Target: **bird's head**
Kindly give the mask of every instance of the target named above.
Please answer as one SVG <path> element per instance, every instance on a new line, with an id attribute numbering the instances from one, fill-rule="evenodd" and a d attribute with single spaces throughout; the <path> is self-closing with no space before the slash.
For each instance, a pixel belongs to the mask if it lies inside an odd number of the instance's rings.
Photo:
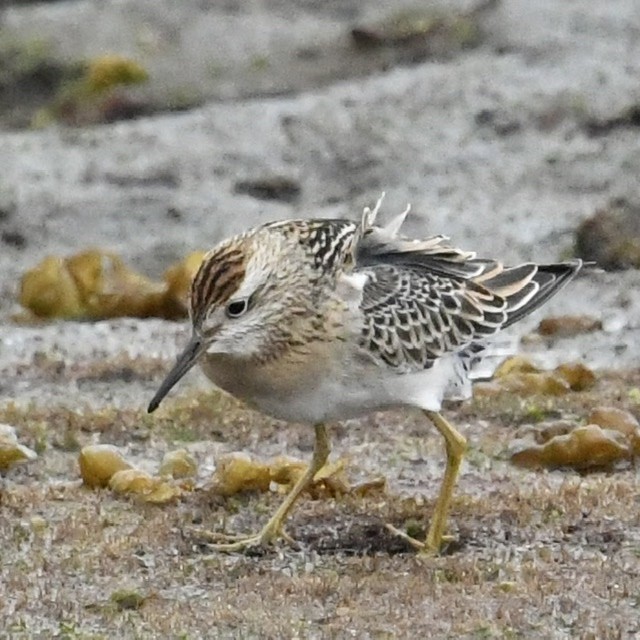
<path id="1" fill-rule="evenodd" d="M 290 259 L 293 246 L 282 233 L 276 233 L 266 228 L 260 228 L 223 242 L 207 253 L 191 285 L 190 314 L 192 325 L 192 337 L 163 382 L 149 405 L 148 412 L 154 411 L 173 386 L 206 354 L 216 354 L 249 359 L 259 356 L 273 346 L 286 327 L 286 319 L 296 307 L 296 300 L 305 289 L 299 285 L 304 276 L 295 260 Z"/>

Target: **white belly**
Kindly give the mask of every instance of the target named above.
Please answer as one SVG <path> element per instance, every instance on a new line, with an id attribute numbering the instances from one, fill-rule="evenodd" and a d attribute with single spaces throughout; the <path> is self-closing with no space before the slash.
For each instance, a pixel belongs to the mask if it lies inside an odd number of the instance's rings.
<path id="1" fill-rule="evenodd" d="M 430 369 L 408 373 L 398 373 L 378 366 L 369 359 L 350 358 L 338 367 L 325 367 L 326 363 L 316 361 L 301 363 L 294 361 L 285 365 L 281 362 L 258 369 L 239 362 L 210 357 L 203 359 L 202 366 L 205 373 L 215 384 L 235 397 L 261 412 L 281 420 L 314 424 L 348 419 L 376 411 L 405 406 L 412 406 L 431 411 L 439 411 L 443 397 L 450 395 L 452 384 L 460 382 L 454 355 L 437 361 Z M 466 389 L 454 395 L 468 395 Z"/>

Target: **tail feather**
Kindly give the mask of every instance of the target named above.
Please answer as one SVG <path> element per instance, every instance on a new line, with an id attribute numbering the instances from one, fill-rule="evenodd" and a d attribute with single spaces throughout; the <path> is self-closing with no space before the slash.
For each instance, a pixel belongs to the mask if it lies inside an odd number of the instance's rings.
<path id="1" fill-rule="evenodd" d="M 544 304 L 576 276 L 583 266 L 583 260 L 576 260 L 546 265 L 538 265 L 529 284 L 537 285 L 536 289 L 524 302 L 511 306 L 512 299 L 516 302 L 520 294 L 508 297 L 509 307 L 507 322 L 502 326 L 508 327 L 536 310 Z"/>
<path id="2" fill-rule="evenodd" d="M 508 297 L 516 293 L 532 280 L 536 274 L 538 266 L 532 263 L 527 263 L 508 268 L 503 268 L 498 262 L 499 269 L 495 269 L 482 275 L 474 280 L 481 283 L 485 286 L 501 296 Z"/>

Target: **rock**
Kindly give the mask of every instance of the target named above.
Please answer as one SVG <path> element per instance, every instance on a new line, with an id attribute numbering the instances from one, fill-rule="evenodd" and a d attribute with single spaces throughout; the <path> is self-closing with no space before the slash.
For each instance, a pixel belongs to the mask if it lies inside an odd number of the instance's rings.
<path id="1" fill-rule="evenodd" d="M 578 335 L 602 330 L 603 326 L 601 321 L 593 316 L 583 315 L 565 315 L 545 318 L 539 324 L 537 330 L 539 334 L 543 336 L 556 338 L 571 337 Z"/>
<path id="2" fill-rule="evenodd" d="M 234 193 L 248 195 L 261 200 L 276 200 L 290 203 L 298 200 L 301 192 L 301 187 L 298 181 L 285 176 L 277 175 L 254 179 L 242 180 L 235 183 L 234 188 Z"/>
<path id="3" fill-rule="evenodd" d="M 576 255 L 585 260 L 595 261 L 600 268 L 612 270 L 619 270 L 631 268 L 640 268 L 640 205 L 630 203 L 623 199 L 613 200 L 609 207 L 598 211 L 579 226 L 576 232 Z"/>

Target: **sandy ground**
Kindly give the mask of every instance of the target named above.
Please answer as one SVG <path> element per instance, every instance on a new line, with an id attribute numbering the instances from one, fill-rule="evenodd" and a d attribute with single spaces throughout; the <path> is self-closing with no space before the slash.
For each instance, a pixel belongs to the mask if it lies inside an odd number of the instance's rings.
<path id="1" fill-rule="evenodd" d="M 153 507 L 78 486 L 77 447 L 90 442 L 114 443 L 143 468 L 155 469 L 164 452 L 185 445 L 200 462 L 199 481 L 204 483 L 222 452 L 241 450 L 265 457 L 284 453 L 309 457 L 312 433 L 305 427 L 276 424 L 204 392 L 207 383 L 195 372 L 153 420 L 143 411 L 188 331 L 183 324 L 127 319 L 94 323 L 54 322 L 34 326 L 15 322 L 18 277 L 47 254 L 68 254 L 91 245 L 114 250 L 146 274 L 157 278 L 172 261 L 257 222 L 295 216 L 356 216 L 384 190 L 386 216 L 412 202 L 411 233 L 446 233 L 463 247 L 514 260 L 557 260 L 570 254 L 577 224 L 614 198 L 640 199 L 638 128 L 616 124 L 621 113 L 640 102 L 640 8 L 636 1 L 499 2 L 477 15 L 479 35 L 471 47 L 446 38 L 432 47 L 355 50 L 349 34 L 352 27 L 375 24 L 389 12 L 384 2 L 169 2 L 134 0 L 103 2 L 8 3 L 0 15 L 0 37 L 46 40 L 58 60 L 77 59 L 114 51 L 141 59 L 152 76 L 140 93 L 159 104 L 186 99 L 200 107 L 82 129 L 56 125 L 40 131 L 0 128 L 0 421 L 15 425 L 22 440 L 40 452 L 39 460 L 9 473 L 0 492 L 0 638 L 127 638 L 391 638 L 396 637 L 631 638 L 640 633 L 638 479 L 635 468 L 582 476 L 569 472 L 529 473 L 509 466 L 503 453 L 515 428 L 539 415 L 583 420 L 593 404 L 609 404 L 640 413 L 636 395 L 640 349 L 640 273 L 589 273 L 517 332 L 528 334 L 545 314 L 584 313 L 602 320 L 603 331 L 554 341 L 530 339 L 521 346 L 545 365 L 579 359 L 598 372 L 596 388 L 559 399 L 502 398 L 492 406 L 480 400 L 447 411 L 473 442 L 450 521 L 455 542 L 441 558 L 422 561 L 385 533 L 383 522 L 427 524 L 443 465 L 440 441 L 412 412 L 375 416 L 334 428 L 335 455 L 347 455 L 353 479 L 385 475 L 388 494 L 304 502 L 289 526 L 303 549 L 282 548 L 257 557 L 212 556 L 188 533 L 191 526 L 254 530 L 279 499 L 272 495 L 223 500 L 200 490 L 174 505 Z M 298 188 L 293 196 L 265 199 L 244 193 L 241 184 L 283 176 Z M 121 608 L 110 599 L 120 589 L 133 589 L 146 598 L 140 608 Z"/>

